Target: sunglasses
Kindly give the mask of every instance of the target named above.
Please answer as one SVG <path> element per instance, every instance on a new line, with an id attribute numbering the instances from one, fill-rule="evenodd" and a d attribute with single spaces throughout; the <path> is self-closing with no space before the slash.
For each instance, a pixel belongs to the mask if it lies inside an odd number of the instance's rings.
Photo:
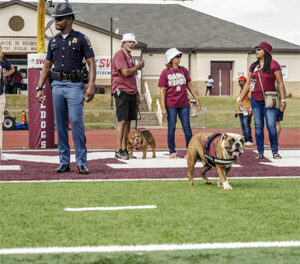
<path id="1" fill-rule="evenodd" d="M 261 49 L 263 48 L 257 48 L 254 50 L 259 51 L 263 50 Z"/>
<path id="2" fill-rule="evenodd" d="M 180 55 L 174 56 L 176 57 L 173 57 L 178 59 L 182 57 L 181 53 Z"/>
<path id="3" fill-rule="evenodd" d="M 57 21 L 61 21 L 65 19 L 67 19 L 67 17 L 66 16 L 62 16 L 60 17 L 55 17 L 56 22 Z"/>

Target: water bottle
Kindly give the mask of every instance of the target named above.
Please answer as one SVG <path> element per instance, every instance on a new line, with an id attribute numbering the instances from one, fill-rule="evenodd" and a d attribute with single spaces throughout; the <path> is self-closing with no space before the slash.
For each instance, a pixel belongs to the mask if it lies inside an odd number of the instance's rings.
<path id="1" fill-rule="evenodd" d="M 241 110 L 244 116 L 247 116 L 248 114 L 247 110 L 242 106 L 240 106 L 240 110 Z"/>

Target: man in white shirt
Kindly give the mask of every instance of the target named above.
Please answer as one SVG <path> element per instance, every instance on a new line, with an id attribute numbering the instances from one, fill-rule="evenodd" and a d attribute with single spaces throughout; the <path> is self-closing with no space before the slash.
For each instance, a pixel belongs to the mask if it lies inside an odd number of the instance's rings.
<path id="1" fill-rule="evenodd" d="M 211 93 L 211 90 L 214 86 L 214 81 L 211 76 L 212 75 L 208 75 L 208 80 L 206 82 L 206 90 L 205 95 L 206 97 L 208 92 L 210 97 Z"/>

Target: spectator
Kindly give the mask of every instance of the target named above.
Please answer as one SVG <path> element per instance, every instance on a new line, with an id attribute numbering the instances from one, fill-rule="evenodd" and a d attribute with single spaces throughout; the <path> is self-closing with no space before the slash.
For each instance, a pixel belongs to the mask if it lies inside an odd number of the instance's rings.
<path id="1" fill-rule="evenodd" d="M 178 115 L 180 119 L 185 136 L 186 146 L 187 147 L 192 137 L 192 131 L 190 125 L 190 108 L 187 90 L 190 92 L 196 101 L 196 104 L 199 110 L 201 109 L 200 101 L 196 93 L 192 87 L 190 74 L 186 68 L 179 65 L 182 53 L 175 48 L 170 48 L 165 54 L 167 62 L 166 67 L 162 72 L 160 76 L 159 82 L 162 112 L 163 116 L 168 118 L 168 144 L 170 156 L 171 159 L 177 158 L 175 142 L 175 135 L 177 116 Z"/>
<path id="2" fill-rule="evenodd" d="M 245 145 L 247 146 L 251 146 L 253 145 L 253 141 L 251 131 L 251 121 L 253 113 L 251 107 L 251 92 L 247 92 L 249 93 L 247 94 L 242 102 L 242 108 L 237 106 L 236 111 L 236 117 L 238 114 L 240 121 L 241 129 L 246 141 Z M 239 84 L 240 88 L 239 95 L 239 97 L 245 85 L 247 78 L 241 75 L 238 79 Z"/>
<path id="3" fill-rule="evenodd" d="M 278 136 L 276 126 L 276 120 L 277 108 L 266 108 L 260 80 L 263 86 L 264 91 L 276 91 L 275 82 L 276 81 L 279 89 L 280 97 L 281 95 L 280 111 L 282 112 L 286 109 L 285 89 L 280 66 L 277 61 L 272 59 L 272 46 L 266 42 L 262 42 L 257 46 L 255 48 L 257 61 L 252 64 L 249 69 L 248 79 L 244 88 L 238 99 L 238 106 L 242 106 L 242 102 L 250 89 L 251 93 L 251 106 L 254 114 L 255 128 L 255 135 L 257 146 L 258 154 L 256 158 L 260 159 L 264 158 L 264 118 L 266 121 L 267 127 L 269 134 L 269 139 L 270 141 L 272 154 L 274 159 L 282 159 L 278 152 Z"/>
<path id="4" fill-rule="evenodd" d="M 14 94 L 21 94 L 21 92 L 23 81 L 22 75 L 19 70 L 18 72 L 18 70 L 16 66 L 15 68 L 15 72 L 12 76 L 12 78 L 14 86 Z"/>
<path id="5" fill-rule="evenodd" d="M 211 95 L 211 90 L 213 89 L 214 85 L 214 80 L 211 75 L 208 75 L 208 80 L 206 82 L 206 90 L 205 95 L 206 97 L 208 92 L 209 96 Z"/>
<path id="6" fill-rule="evenodd" d="M 8 94 L 13 94 L 14 86 L 13 87 L 12 75 L 9 75 L 5 77 L 5 93 Z"/>
<path id="7" fill-rule="evenodd" d="M 2 46 L 0 44 L 0 160 L 6 160 L 5 156 L 2 153 L 2 148 L 3 140 L 2 129 L 4 118 L 4 110 L 6 101 L 5 94 L 5 85 L 4 78 L 11 75 L 15 71 L 14 67 L 5 57 L 2 50 Z M 3 71 L 6 70 L 6 72 Z"/>
<path id="8" fill-rule="evenodd" d="M 137 105 L 140 104 L 140 97 L 137 84 L 137 71 L 144 67 L 144 61 L 141 61 L 136 64 L 134 59 L 131 54 L 132 51 L 137 43 L 136 39 L 133 33 L 127 33 L 123 35 L 122 41 L 122 49 L 115 53 L 112 66 L 112 75 L 113 83 L 112 92 L 115 98 L 116 103 L 117 121 L 118 119 L 117 128 L 117 147 L 114 158 L 128 160 L 129 158 L 129 154 L 127 150 L 127 137 L 130 131 L 130 126 L 131 120 L 137 120 Z"/>

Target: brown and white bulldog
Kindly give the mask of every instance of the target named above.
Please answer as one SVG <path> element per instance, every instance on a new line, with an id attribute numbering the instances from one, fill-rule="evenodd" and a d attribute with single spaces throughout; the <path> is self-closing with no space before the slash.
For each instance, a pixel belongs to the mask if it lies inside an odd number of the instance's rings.
<path id="1" fill-rule="evenodd" d="M 233 133 L 229 133 L 219 134 L 212 140 L 214 134 L 208 133 L 200 133 L 192 137 L 188 147 L 187 154 L 188 177 L 191 185 L 195 185 L 193 178 L 194 168 L 197 159 L 199 159 L 203 162 L 203 167 L 200 172 L 201 176 L 206 184 L 211 184 L 211 183 L 206 176 L 206 172 L 215 166 L 217 170 L 219 177 L 217 185 L 218 187 L 222 187 L 226 190 L 232 189 L 226 177 L 230 170 L 233 164 L 234 164 L 244 151 L 245 147 L 244 148 L 245 141 L 244 137 L 238 134 Z M 209 147 L 209 143 L 211 139 L 211 143 Z"/>
<path id="2" fill-rule="evenodd" d="M 129 159 L 133 159 L 133 150 L 142 150 L 143 154 L 143 159 L 146 159 L 147 149 L 148 145 L 150 145 L 151 146 L 153 155 L 151 156 L 156 159 L 156 152 L 155 147 L 156 149 L 156 143 L 154 138 L 152 134 L 149 130 L 145 130 L 139 131 L 141 130 L 137 130 L 129 133 L 127 139 L 127 148 L 129 152 Z"/>

